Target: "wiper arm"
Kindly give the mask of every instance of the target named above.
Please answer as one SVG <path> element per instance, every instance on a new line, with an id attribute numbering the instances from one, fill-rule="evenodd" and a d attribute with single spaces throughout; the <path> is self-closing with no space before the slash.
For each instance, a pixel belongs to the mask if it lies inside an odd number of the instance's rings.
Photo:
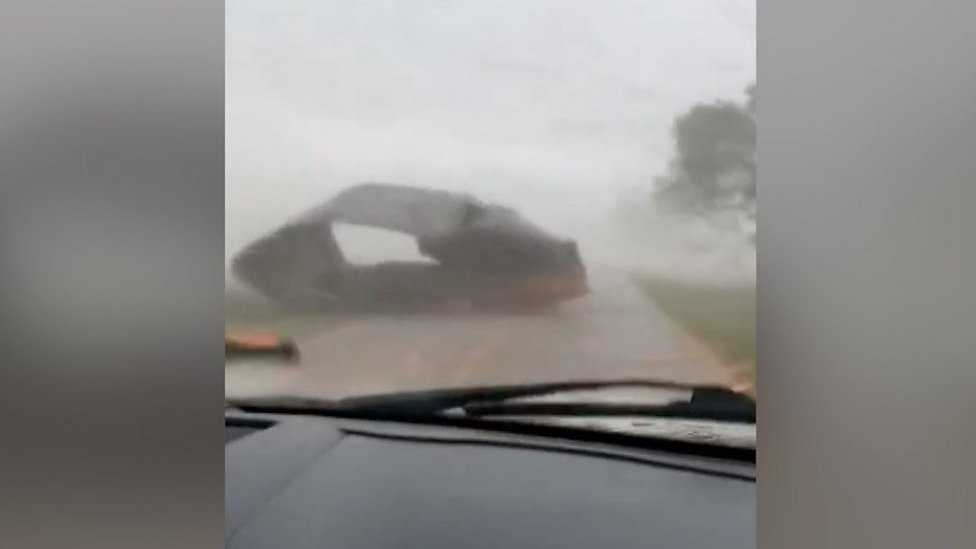
<path id="1" fill-rule="evenodd" d="M 693 388 L 691 399 L 687 401 L 679 401 L 653 405 L 624 403 L 564 402 L 521 402 L 473 403 L 462 406 L 466 416 L 569 416 L 573 417 L 592 416 L 626 416 L 705 420 L 719 422 L 755 424 L 756 420 L 755 403 L 751 399 L 727 389 L 702 388 Z"/>
<path id="2" fill-rule="evenodd" d="M 722 386 L 714 386 L 638 379 L 634 380 L 565 382 L 519 385 L 478 387 L 410 392 L 401 392 L 329 401 L 294 397 L 276 397 L 227 401 L 228 405 L 248 411 L 271 413 L 297 413 L 347 415 L 364 415 L 372 417 L 421 417 L 438 416 L 455 409 L 463 410 L 467 416 L 516 415 L 627 415 L 755 423 L 755 402 L 749 397 Z M 640 405 L 604 403 L 529 403 L 507 402 L 514 399 L 577 391 L 607 389 L 613 388 L 641 388 L 692 391 L 692 399 L 686 402 L 677 401 L 659 405 Z"/>

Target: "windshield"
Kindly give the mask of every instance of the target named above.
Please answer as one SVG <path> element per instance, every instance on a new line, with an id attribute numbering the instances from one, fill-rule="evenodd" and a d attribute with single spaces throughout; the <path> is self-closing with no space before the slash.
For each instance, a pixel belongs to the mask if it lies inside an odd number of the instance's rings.
<path id="1" fill-rule="evenodd" d="M 268 347 L 280 342 L 287 360 L 229 353 L 225 370 L 227 398 L 282 396 L 336 399 L 400 392 L 543 383 L 648 379 L 752 390 L 755 367 L 755 0 L 529 1 L 255 0 L 226 3 L 226 331 L 238 344 Z"/>

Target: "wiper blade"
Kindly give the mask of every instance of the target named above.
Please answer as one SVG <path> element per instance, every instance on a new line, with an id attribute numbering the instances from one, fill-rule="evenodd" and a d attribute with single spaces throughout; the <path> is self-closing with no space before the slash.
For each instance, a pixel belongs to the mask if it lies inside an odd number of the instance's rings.
<path id="1" fill-rule="evenodd" d="M 605 417 L 618 416 L 668 418 L 754 424 L 756 420 L 755 403 L 748 398 L 728 390 L 719 390 L 708 388 L 694 389 L 690 400 L 654 405 L 623 403 L 567 402 L 524 402 L 472 403 L 462 407 L 466 416 L 568 416 L 572 417 L 599 416 Z"/>
<path id="2" fill-rule="evenodd" d="M 494 386 L 393 393 L 328 401 L 295 397 L 270 397 L 227 401 L 228 405 L 248 411 L 271 413 L 319 413 L 344 415 L 359 414 L 375 417 L 419 417 L 441 415 L 453 410 L 462 410 L 466 416 L 479 417 L 510 415 L 602 415 L 662 417 L 730 422 L 755 423 L 755 401 L 724 386 L 704 385 L 638 379 L 634 380 L 565 382 L 520 385 Z M 691 391 L 693 397 L 688 401 L 674 401 L 659 405 L 645 405 L 602 403 L 580 403 L 508 402 L 514 399 L 578 391 L 609 389 L 614 388 L 640 388 Z"/>

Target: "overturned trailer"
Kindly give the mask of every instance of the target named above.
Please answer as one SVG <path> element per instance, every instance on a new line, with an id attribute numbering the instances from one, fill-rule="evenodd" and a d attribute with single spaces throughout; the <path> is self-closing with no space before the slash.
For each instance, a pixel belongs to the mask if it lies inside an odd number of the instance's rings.
<path id="1" fill-rule="evenodd" d="M 541 307 L 580 297 L 588 292 L 586 274 L 576 242 L 556 237 L 530 223 L 509 207 L 486 203 L 466 194 L 396 185 L 371 183 L 354 186 L 246 246 L 232 260 L 232 271 L 238 279 L 266 297 L 288 307 L 354 310 L 424 308 L 461 304 L 474 308 Z M 336 222 L 390 230 L 414 237 L 420 253 L 433 261 L 390 261 L 366 265 L 350 263 L 333 233 Z"/>

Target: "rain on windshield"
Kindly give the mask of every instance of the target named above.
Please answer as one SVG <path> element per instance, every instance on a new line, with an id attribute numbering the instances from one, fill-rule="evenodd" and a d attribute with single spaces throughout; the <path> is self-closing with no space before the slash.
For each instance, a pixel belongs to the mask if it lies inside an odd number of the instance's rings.
<path id="1" fill-rule="evenodd" d="M 228 361 L 225 374 L 227 395 L 292 394 L 328 398 L 423 389 L 541 382 L 646 378 L 749 387 L 755 371 L 755 0 L 625 1 L 583 2 L 552 0 L 486 2 L 289 0 L 228 2 L 226 32 L 226 333 L 245 342 L 288 342 L 292 361 Z"/>

